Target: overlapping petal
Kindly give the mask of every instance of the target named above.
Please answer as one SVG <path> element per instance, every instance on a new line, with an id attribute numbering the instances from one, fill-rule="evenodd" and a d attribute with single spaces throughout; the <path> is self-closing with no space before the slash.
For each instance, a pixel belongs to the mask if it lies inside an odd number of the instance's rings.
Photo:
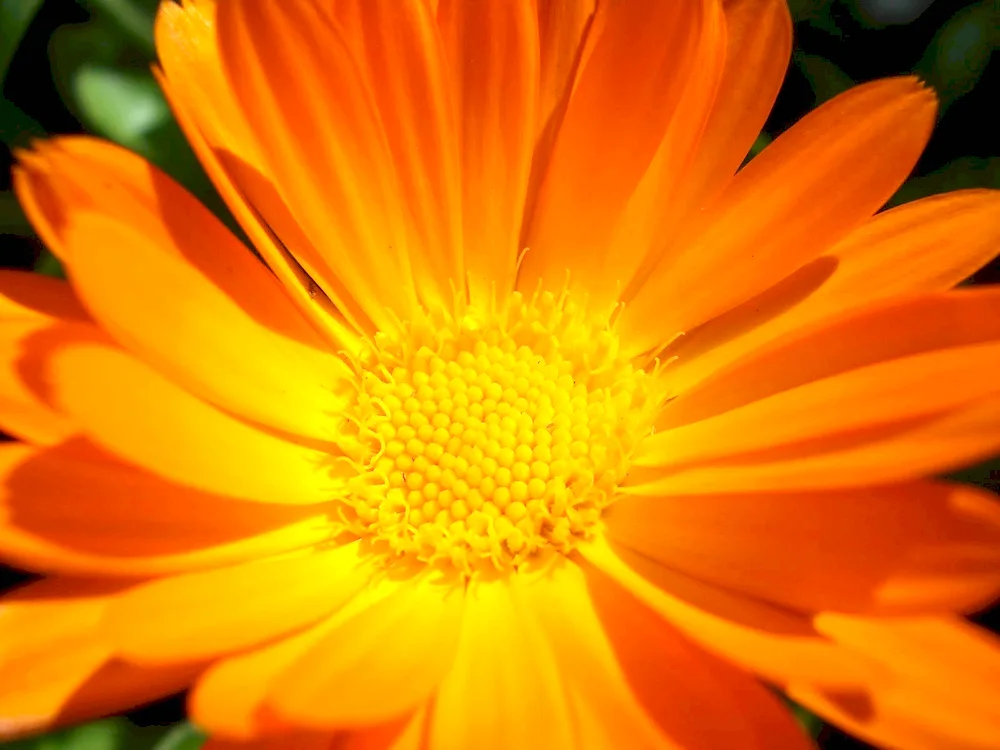
<path id="1" fill-rule="evenodd" d="M 131 350 L 196 393 L 242 415 L 294 433 L 327 439 L 335 429 L 328 416 L 342 407 L 343 380 L 350 372 L 344 363 L 324 350 L 322 340 L 295 308 L 278 282 L 214 216 L 168 177 L 137 156 L 111 145 L 83 137 L 46 142 L 25 158 L 17 174 L 20 194 L 32 196 L 27 202 L 33 221 L 61 252 L 73 280 L 74 287 L 101 326 Z M 90 176 L 96 172 L 104 176 L 97 189 L 90 187 Z"/>
<path id="2" fill-rule="evenodd" d="M 569 272 L 580 288 L 602 290 L 614 266 L 613 256 L 604 256 L 616 222 L 657 152 L 672 120 L 681 117 L 697 120 L 706 116 L 711 96 L 702 111 L 685 110 L 683 97 L 694 66 L 706 58 L 724 59 L 721 10 L 716 3 L 699 1 L 687 3 L 600 2 L 592 23 L 580 68 L 537 200 L 524 241 L 528 249 L 519 274 L 519 287 L 532 292 L 540 280 L 546 289 L 561 289 Z M 687 159 L 689 153 L 672 153 L 666 171 Z M 710 77 L 706 85 L 711 91 L 715 83 Z M 710 37 L 700 50 L 703 34 Z"/>
<path id="3" fill-rule="evenodd" d="M 0 603 L 0 737 L 12 737 L 121 711 L 175 692 L 190 683 L 202 667 L 191 663 L 166 667 L 140 667 L 114 658 L 113 651 L 100 622 L 110 599 L 125 588 L 123 584 L 66 579 L 52 579 L 28 585 L 4 596 Z"/>
<path id="4" fill-rule="evenodd" d="M 792 697 L 830 721 L 871 742 L 887 746 L 939 750 L 984 750 L 994 745 L 1000 729 L 1000 717 L 996 710 L 1000 680 L 1000 647 L 995 636 L 952 617 L 885 618 L 881 619 L 836 615 L 820 615 L 816 626 L 847 647 L 869 655 L 887 665 L 892 676 L 851 691 L 833 691 L 793 682 L 787 689 Z"/>
<path id="5" fill-rule="evenodd" d="M 579 553 L 592 568 L 594 575 L 606 575 L 673 624 L 679 631 L 711 652 L 745 667 L 766 679 L 779 683 L 795 680 L 835 686 L 854 685 L 879 674 L 878 666 L 863 656 L 849 653 L 818 632 L 806 617 L 695 579 L 670 569 L 620 546 L 613 546 L 605 539 L 599 538 L 579 547 Z"/>
<path id="6" fill-rule="evenodd" d="M 0 557 L 28 569 L 53 574 L 130 577 L 160 575 L 241 562 L 322 542 L 337 532 L 326 506 L 293 506 L 255 503 L 192 491 L 106 457 L 105 461 L 84 460 L 62 448 L 43 450 L 13 443 L 0 446 Z"/>
<path id="7" fill-rule="evenodd" d="M 627 303 L 621 319 L 623 347 L 634 354 L 668 343 L 676 334 L 692 328 L 759 293 L 824 252 L 879 209 L 910 173 L 929 136 L 936 108 L 934 95 L 911 77 L 872 82 L 847 91 L 804 117 L 743 169 L 683 239 L 684 248 L 666 257 Z M 710 288 L 711 294 L 697 293 Z"/>
<path id="8" fill-rule="evenodd" d="M 1000 505 L 991 494 L 971 487 L 926 481 L 908 485 L 826 492 L 745 493 L 721 495 L 625 498 L 608 510 L 605 520 L 609 537 L 664 566 L 720 586 L 801 611 L 957 611 L 977 609 L 1000 593 Z"/>
<path id="9" fill-rule="evenodd" d="M 218 5 L 217 34 L 228 81 L 275 183 L 257 186 L 257 191 L 274 191 L 277 195 L 269 200 L 252 192 L 249 198 L 280 237 L 289 236 L 298 248 L 298 260 L 344 312 L 364 325 L 366 320 L 382 331 L 396 330 L 397 323 L 390 311 L 404 319 L 412 319 L 418 299 L 409 252 L 405 216 L 389 148 L 372 90 L 363 76 L 343 27 L 322 8 L 301 0 L 277 4 L 238 1 Z M 296 232 L 303 232 L 313 248 L 294 242 Z"/>
<path id="10" fill-rule="evenodd" d="M 315 623 L 344 604 L 366 585 L 373 571 L 359 541 L 328 549 L 307 550 L 237 565 L 160 579 L 139 585 L 120 596 L 108 607 L 104 624 L 116 651 L 139 663 L 164 664 L 192 661 L 237 652 Z"/>
<path id="11" fill-rule="evenodd" d="M 587 576 L 580 568 L 566 560 L 540 580 L 518 580 L 513 587 L 531 605 L 546 628 L 569 699 L 576 706 L 582 744 L 586 747 L 678 747 L 723 748 L 736 744 L 742 747 L 809 747 L 807 740 L 764 687 L 747 675 L 700 650 L 653 612 L 608 578 Z M 684 680 L 663 680 L 668 674 L 684 674 Z"/>
<path id="12" fill-rule="evenodd" d="M 86 436 L 121 460 L 134 463 L 162 477 L 188 487 L 217 494 L 275 503 L 322 503 L 337 497 L 356 470 L 344 461 L 333 443 L 315 447 L 261 430 L 235 418 L 196 398 L 113 344 L 93 327 L 69 323 L 48 329 L 28 342 L 29 350 L 40 364 L 30 383 L 37 393 L 74 418 Z"/>

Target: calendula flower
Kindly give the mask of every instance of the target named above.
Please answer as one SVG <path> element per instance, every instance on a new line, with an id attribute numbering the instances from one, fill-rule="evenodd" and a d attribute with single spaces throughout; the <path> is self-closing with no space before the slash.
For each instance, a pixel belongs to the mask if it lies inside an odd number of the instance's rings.
<path id="1" fill-rule="evenodd" d="M 911 77 L 862 84 L 818 108 L 740 169 L 777 93 L 790 55 L 790 22 L 784 0 L 191 0 L 163 3 L 156 23 L 161 82 L 194 148 L 259 257 L 173 181 L 138 157 L 87 137 L 51 139 L 20 155 L 15 188 L 39 233 L 67 267 L 70 283 L 7 271 L 0 278 L 0 426 L 21 441 L 0 446 L 0 550 L 8 561 L 46 575 L 0 603 L 0 726 L 9 736 L 114 711 L 190 686 L 190 713 L 218 748 L 685 748 L 805 748 L 810 745 L 772 690 L 776 688 L 858 735 L 895 748 L 991 748 L 999 735 L 1000 648 L 961 618 L 1000 592 L 1000 507 L 987 492 L 927 477 L 1000 450 L 1000 292 L 993 288 L 953 289 L 1000 247 L 1000 201 L 994 191 L 960 191 L 877 213 L 914 166 L 936 117 L 934 96 Z"/>

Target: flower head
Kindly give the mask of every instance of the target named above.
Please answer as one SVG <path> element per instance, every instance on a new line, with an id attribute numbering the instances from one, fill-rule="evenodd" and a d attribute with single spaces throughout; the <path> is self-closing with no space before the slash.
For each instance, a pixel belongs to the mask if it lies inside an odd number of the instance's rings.
<path id="1" fill-rule="evenodd" d="M 987 492 L 926 478 L 1000 449 L 1000 295 L 992 288 L 952 290 L 1000 244 L 997 193 L 966 190 L 877 213 L 911 170 L 933 126 L 935 97 L 913 78 L 859 85 L 810 114 L 740 169 L 780 86 L 790 51 L 790 20 L 783 0 L 290 0 L 164 1 L 157 22 L 160 80 L 191 143 L 256 253 L 164 174 L 128 152 L 88 138 L 56 138 L 20 155 L 14 181 L 27 214 L 68 271 L 70 283 L 9 272 L 0 275 L 0 426 L 20 440 L 0 447 L 0 554 L 47 577 L 0 602 L 0 728 L 9 735 L 113 711 L 189 686 L 192 717 L 212 735 L 211 747 L 378 748 L 797 748 L 809 745 L 762 679 L 860 736 L 897 747 L 988 747 L 1000 730 L 994 707 L 1000 652 L 990 638 L 957 619 L 1000 593 L 1000 507 Z"/>

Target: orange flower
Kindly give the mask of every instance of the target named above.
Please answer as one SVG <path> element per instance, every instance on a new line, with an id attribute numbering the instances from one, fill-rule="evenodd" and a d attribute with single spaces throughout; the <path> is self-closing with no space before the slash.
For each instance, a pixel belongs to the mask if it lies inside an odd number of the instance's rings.
<path id="1" fill-rule="evenodd" d="M 178 185 L 134 155 L 88 138 L 56 138 L 20 155 L 15 188 L 40 234 L 68 268 L 71 284 L 8 271 L 0 276 L 0 425 L 22 441 L 1 446 L 0 549 L 7 560 L 50 577 L 8 595 L 0 607 L 0 729 L 11 735 L 113 711 L 192 685 L 190 711 L 218 748 L 808 748 L 808 742 L 761 678 L 856 734 L 897 748 L 995 747 L 1000 648 L 957 616 L 988 604 L 1000 591 L 1000 507 L 987 492 L 925 478 L 1000 450 L 1000 291 L 990 288 L 951 290 L 1000 247 L 997 193 L 965 190 L 875 214 L 912 169 L 935 119 L 934 96 L 909 77 L 861 85 L 811 113 L 737 173 L 776 95 L 790 54 L 790 20 L 780 0 L 580 0 L 233 0 L 163 3 L 157 23 L 162 83 L 192 144 L 263 263 Z"/>

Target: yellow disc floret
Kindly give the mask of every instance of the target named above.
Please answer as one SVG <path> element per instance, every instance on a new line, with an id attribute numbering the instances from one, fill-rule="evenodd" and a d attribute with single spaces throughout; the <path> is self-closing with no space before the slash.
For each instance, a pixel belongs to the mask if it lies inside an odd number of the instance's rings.
<path id="1" fill-rule="evenodd" d="M 650 376 L 617 356 L 617 339 L 605 316 L 593 316 L 567 298 L 545 293 L 528 300 L 515 292 L 501 310 L 487 315 L 428 315 L 407 325 L 403 335 L 378 335 L 375 347 L 358 361 L 359 399 L 352 421 L 358 425 L 368 474 L 348 499 L 347 525 L 392 555 L 452 564 L 468 574 L 484 564 L 502 570 L 516 567 L 544 550 L 570 551 L 576 541 L 591 533 L 603 509 L 612 501 L 636 441 L 650 429 Z"/>

